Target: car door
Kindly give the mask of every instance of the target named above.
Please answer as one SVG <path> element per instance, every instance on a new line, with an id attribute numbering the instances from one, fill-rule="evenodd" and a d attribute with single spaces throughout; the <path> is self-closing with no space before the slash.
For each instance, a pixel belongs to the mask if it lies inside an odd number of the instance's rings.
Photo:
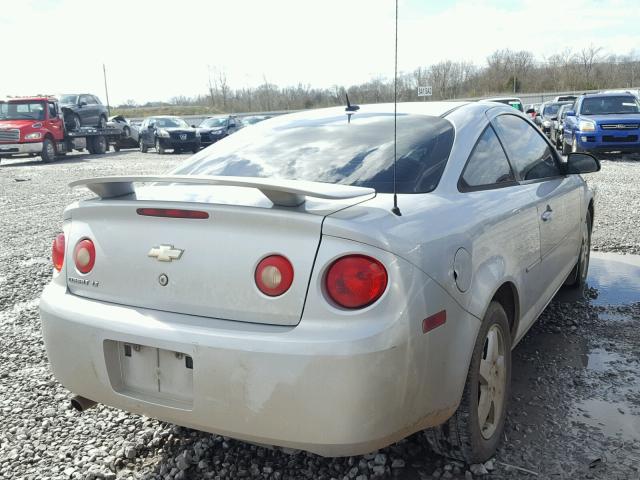
<path id="1" fill-rule="evenodd" d="M 519 294 L 520 327 L 524 329 L 526 324 L 536 313 L 535 308 L 542 291 L 541 284 L 538 279 L 539 272 L 528 267 L 539 264 L 540 254 L 540 237 L 537 208 L 534 196 L 529 193 L 531 187 L 518 184 L 514 171 L 492 126 L 488 125 L 478 139 L 469 156 L 458 182 L 458 190 L 466 196 L 469 203 L 476 211 L 473 215 L 478 225 L 468 225 L 473 242 L 471 254 L 474 263 L 473 274 L 477 282 L 484 283 L 482 271 L 484 265 L 503 264 L 504 274 L 515 284 Z M 464 280 L 464 273 L 457 271 L 454 261 L 454 273 Z M 501 260 L 496 262 L 498 256 Z"/>
<path id="2" fill-rule="evenodd" d="M 54 102 L 47 102 L 47 106 L 48 110 L 45 123 L 47 130 L 52 132 L 56 141 L 61 141 L 64 137 L 64 128 L 63 121 L 58 111 L 58 105 Z"/>
<path id="3" fill-rule="evenodd" d="M 581 194 L 579 180 L 573 175 L 563 175 L 558 154 L 548 141 L 535 127 L 522 117 L 508 114 L 503 114 L 494 118 L 492 122 L 510 160 L 515 169 L 518 180 L 522 185 L 528 185 L 536 203 L 540 236 L 540 277 L 544 290 L 541 301 L 545 305 L 564 281 L 576 261 L 579 243 Z"/>
<path id="4" fill-rule="evenodd" d="M 90 126 L 94 125 L 92 117 L 93 116 L 91 106 L 89 100 L 88 95 L 80 95 L 78 98 L 78 115 L 80 116 L 81 122 L 83 126 Z"/>
<path id="5" fill-rule="evenodd" d="M 149 138 L 149 125 L 150 119 L 145 119 L 142 123 L 139 130 L 139 142 L 144 145 L 148 145 L 147 146 L 151 144 Z"/>

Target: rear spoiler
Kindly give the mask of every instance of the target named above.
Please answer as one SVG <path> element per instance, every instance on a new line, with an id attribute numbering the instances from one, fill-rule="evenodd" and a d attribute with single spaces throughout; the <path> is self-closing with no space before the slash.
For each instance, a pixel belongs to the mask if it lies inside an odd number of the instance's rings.
<path id="1" fill-rule="evenodd" d="M 192 175 L 168 175 L 150 176 L 119 176 L 101 177 L 74 181 L 69 184 L 70 188 L 81 187 L 86 187 L 103 199 L 113 198 L 135 193 L 134 183 L 154 183 L 227 186 L 255 188 L 259 190 L 276 205 L 292 207 L 301 205 L 307 197 L 335 200 L 347 199 L 374 194 L 375 190 L 371 188 L 317 182 L 249 177 Z"/>

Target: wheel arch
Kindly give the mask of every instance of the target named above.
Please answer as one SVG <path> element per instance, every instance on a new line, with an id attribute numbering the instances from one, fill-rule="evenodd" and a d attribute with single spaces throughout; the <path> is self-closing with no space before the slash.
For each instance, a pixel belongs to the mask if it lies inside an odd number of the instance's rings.
<path id="1" fill-rule="evenodd" d="M 591 228 L 593 228 L 593 224 L 595 211 L 594 200 L 595 199 L 591 198 L 588 205 L 587 209 L 590 214 L 591 218 Z"/>
<path id="2" fill-rule="evenodd" d="M 499 286 L 494 293 L 487 307 L 487 309 L 491 301 L 498 301 L 504 309 L 508 318 L 511 336 L 512 340 L 514 340 L 519 327 L 520 313 L 520 309 L 519 294 L 516 285 L 510 281 L 506 281 Z"/>

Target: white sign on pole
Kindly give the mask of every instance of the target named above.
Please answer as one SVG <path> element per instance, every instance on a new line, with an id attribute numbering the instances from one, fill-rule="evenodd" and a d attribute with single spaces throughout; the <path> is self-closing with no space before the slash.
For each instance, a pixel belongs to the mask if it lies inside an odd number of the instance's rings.
<path id="1" fill-rule="evenodd" d="M 424 96 L 432 96 L 432 86 L 418 86 L 418 95 L 419 97 Z"/>

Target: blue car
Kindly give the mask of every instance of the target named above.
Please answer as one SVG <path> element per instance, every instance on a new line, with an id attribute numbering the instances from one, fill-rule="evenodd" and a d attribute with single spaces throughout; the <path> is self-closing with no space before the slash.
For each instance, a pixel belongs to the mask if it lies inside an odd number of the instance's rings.
<path id="1" fill-rule="evenodd" d="M 599 152 L 620 151 L 624 153 L 640 152 L 640 102 L 633 94 L 618 93 L 607 93 L 585 94 L 580 96 L 576 99 L 575 108 L 567 112 L 565 118 L 563 126 L 562 149 L 563 154 L 582 151 L 595 153 Z"/>

